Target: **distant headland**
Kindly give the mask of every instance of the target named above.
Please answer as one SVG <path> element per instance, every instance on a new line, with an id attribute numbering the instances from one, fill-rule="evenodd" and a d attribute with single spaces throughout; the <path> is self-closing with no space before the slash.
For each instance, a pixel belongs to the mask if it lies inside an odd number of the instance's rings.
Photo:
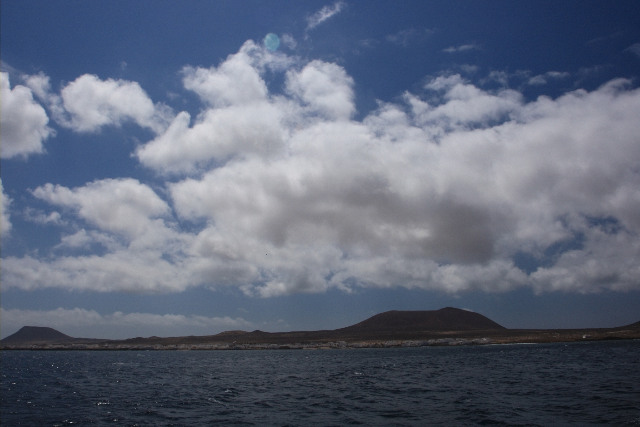
<path id="1" fill-rule="evenodd" d="M 89 338 L 74 338 L 48 327 L 25 326 L 15 333 L 0 341 L 0 350 L 30 349 L 45 350 L 205 350 L 264 349 L 313 349 L 432 346 L 439 345 L 469 345 L 523 343 L 538 343 L 630 339 L 640 339 L 640 322 L 615 328 L 567 329 L 508 329 L 478 313 L 456 308 L 447 307 L 438 310 L 424 311 L 390 311 L 378 314 L 357 324 L 343 328 L 331 330 L 278 332 L 271 333 L 260 331 L 227 331 L 215 335 L 174 337 L 140 337 L 121 340 L 112 340 Z"/>

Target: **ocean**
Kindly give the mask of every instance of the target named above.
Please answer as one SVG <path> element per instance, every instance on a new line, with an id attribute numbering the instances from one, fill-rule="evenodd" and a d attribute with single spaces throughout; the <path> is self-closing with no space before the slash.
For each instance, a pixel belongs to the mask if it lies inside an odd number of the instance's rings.
<path id="1" fill-rule="evenodd" d="M 503 345 L 334 350 L 176 351 L 1 351 L 0 425 L 4 426 L 23 425 L 210 425 L 432 425 L 436 424 L 459 425 L 497 424 L 518 425 L 640 425 L 640 340 L 559 344 Z"/>

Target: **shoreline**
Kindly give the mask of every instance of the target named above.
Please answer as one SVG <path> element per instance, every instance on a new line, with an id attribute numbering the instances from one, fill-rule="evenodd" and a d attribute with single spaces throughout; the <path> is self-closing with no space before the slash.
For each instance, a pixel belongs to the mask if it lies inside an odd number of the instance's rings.
<path id="1" fill-rule="evenodd" d="M 462 346 L 522 344 L 565 343 L 640 339 L 640 330 L 633 328 L 614 328 L 608 329 L 563 330 L 523 330 L 459 332 L 420 334 L 423 336 L 403 337 L 388 336 L 376 338 L 372 336 L 362 337 L 313 337 L 318 332 L 302 333 L 261 333 L 261 338 L 249 333 L 236 335 L 200 337 L 148 338 L 136 338 L 125 340 L 73 339 L 62 342 L 32 342 L 1 346 L 0 351 L 25 350 L 45 350 L 50 351 L 67 350 L 90 351 L 188 351 L 208 350 L 219 351 L 244 350 L 326 350 L 343 349 Z M 289 334 L 296 334 L 298 339 L 287 340 Z"/>

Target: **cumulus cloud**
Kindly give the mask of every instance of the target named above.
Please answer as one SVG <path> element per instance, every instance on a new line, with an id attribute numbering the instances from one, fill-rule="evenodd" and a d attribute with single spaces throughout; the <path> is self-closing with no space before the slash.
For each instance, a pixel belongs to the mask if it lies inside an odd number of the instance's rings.
<path id="1" fill-rule="evenodd" d="M 266 84 L 261 75 L 268 69 L 278 69 L 291 63 L 287 57 L 269 52 L 250 41 L 242 46 L 238 53 L 229 56 L 220 66 L 207 69 L 187 67 L 183 69 L 183 81 L 185 88 L 195 92 L 208 107 L 192 122 L 190 114 L 186 112 L 179 113 L 164 132 L 148 143 L 138 148 L 136 155 L 143 164 L 164 173 L 190 173 L 214 161 L 223 163 L 236 155 L 249 155 L 254 154 L 268 157 L 281 148 L 285 130 L 280 124 L 288 113 L 282 108 L 277 108 L 278 101 L 269 99 Z"/>
<path id="2" fill-rule="evenodd" d="M 537 292 L 546 292 L 559 290 L 567 292 L 592 293 L 607 290 L 622 291 L 637 290 L 640 267 L 636 261 L 640 255 L 640 246 L 638 242 L 637 233 L 621 232 L 612 233 L 597 227 L 590 227 L 584 231 L 586 242 L 581 248 L 567 251 L 561 254 L 553 266 L 540 268 L 532 274 L 533 289 Z"/>
<path id="3" fill-rule="evenodd" d="M 85 74 L 70 83 L 61 90 L 60 97 L 63 108 L 70 115 L 70 120 L 61 123 L 79 132 L 96 132 L 102 127 L 108 125 L 118 126 L 127 121 L 131 121 L 157 132 L 161 131 L 166 125 L 166 109 L 161 106 L 155 106 L 143 89 L 135 82 L 111 79 L 103 80 L 94 75 Z"/>
<path id="4" fill-rule="evenodd" d="M 136 155 L 143 164 L 163 173 L 192 173 L 214 161 L 219 164 L 237 156 L 244 157 L 254 155 L 270 159 L 284 149 L 284 141 L 292 128 L 314 120 L 348 120 L 355 112 L 352 78 L 338 65 L 314 60 L 300 69 L 289 69 L 285 74 L 285 89 L 288 96 L 268 96 L 266 84 L 262 76 L 266 64 L 274 64 L 271 60 L 264 57 L 265 51 L 249 41 L 235 54 L 226 59 L 219 67 L 191 69 L 184 69 L 184 87 L 197 93 L 208 106 L 191 124 L 191 116 L 186 112 L 179 113 L 164 133 L 148 143 L 138 148 Z"/>
<path id="5" fill-rule="evenodd" d="M 528 103 L 519 91 L 508 89 L 488 90 L 455 74 L 430 78 L 419 93 L 406 92 L 398 102 L 381 103 L 361 120 L 354 119 L 353 79 L 338 65 L 317 60 L 302 64 L 292 60 L 283 72 L 283 91 L 269 91 L 264 75 L 269 60 L 262 49 L 249 42 L 215 68 L 186 68 L 182 76 L 185 89 L 194 91 L 203 100 L 203 109 L 194 120 L 185 112 L 178 114 L 169 128 L 136 150 L 137 158 L 148 167 L 175 175 L 156 190 L 134 179 L 101 180 L 74 189 L 48 183 L 33 190 L 34 196 L 60 209 L 65 219 L 78 224 L 71 234 L 64 235 L 57 249 L 65 254 L 39 259 L 33 256 L 3 259 L 3 287 L 66 287 L 104 291 L 123 290 L 154 292 L 180 291 L 192 286 L 234 286 L 248 295 L 265 297 L 338 288 L 347 291 L 360 287 L 408 287 L 457 293 L 472 290 L 498 292 L 526 286 L 538 292 L 558 291 L 585 292 L 638 289 L 640 272 L 631 261 L 640 258 L 640 197 L 639 90 L 623 79 L 614 80 L 593 91 L 577 90 L 553 99 L 544 96 Z M 96 254 L 73 255 L 73 249 L 97 247 Z"/>
<path id="6" fill-rule="evenodd" d="M 185 88 L 194 91 L 203 100 L 213 106 L 222 107 L 230 105 L 245 104 L 265 99 L 267 92 L 267 86 L 252 63 L 251 53 L 257 49 L 253 42 L 247 42 L 238 53 L 231 55 L 218 67 L 212 67 L 208 69 L 188 67 L 183 69 L 183 81 Z"/>
<path id="7" fill-rule="evenodd" d="M 52 90 L 49 76 L 41 72 L 34 75 L 23 75 L 26 84 L 49 110 L 54 120 L 60 125 L 82 133 L 98 132 L 103 126 L 120 126 L 128 121 L 158 133 L 163 131 L 171 120 L 172 113 L 168 107 L 162 104 L 154 104 L 137 82 L 110 79 L 102 80 L 93 74 L 84 74 L 62 88 L 59 94 Z"/>
<path id="8" fill-rule="evenodd" d="M 43 107 L 34 100 L 32 91 L 27 87 L 18 85 L 11 89 L 8 73 L 2 72 L 0 78 L 2 103 L 0 113 L 0 124 L 2 140 L 1 153 L 1 158 L 23 157 L 44 152 L 43 142 L 49 137 L 55 133 L 48 125 L 49 119 Z"/>
<path id="9" fill-rule="evenodd" d="M 60 243 L 55 247 L 60 249 L 73 248 L 77 248 L 85 250 L 89 250 L 97 245 L 101 246 L 109 250 L 116 250 L 120 247 L 118 240 L 108 233 L 101 232 L 97 230 L 87 230 L 83 228 L 76 232 L 75 233 L 62 236 Z"/>
<path id="10" fill-rule="evenodd" d="M 176 231 L 170 219 L 170 207 L 150 187 L 131 178 L 98 180 L 73 189 L 58 185 L 46 184 L 32 191 L 34 196 L 62 209 L 62 222 L 79 224 L 80 229 L 64 235 L 56 248 L 59 252 L 71 249 L 72 253 L 41 259 L 33 256 L 3 258 L 3 286 L 27 289 L 53 287 L 89 290 L 100 292 L 121 291 L 148 293 L 181 291 L 195 284 L 202 284 L 196 276 L 182 270 L 184 263 L 182 252 L 188 244 L 189 236 Z M 97 252 L 88 250 L 79 255 L 73 253 L 74 248 L 98 248 Z"/>
<path id="11" fill-rule="evenodd" d="M 32 192 L 35 196 L 52 204 L 73 209 L 83 219 L 103 230 L 122 233 L 132 237 L 146 233 L 154 224 L 152 218 L 166 215 L 169 209 L 165 202 L 157 196 L 155 192 L 147 186 L 134 179 L 122 178 L 124 179 L 108 179 L 96 181 L 79 188 L 71 189 L 59 185 L 47 184 L 37 188 Z"/>
<path id="12" fill-rule="evenodd" d="M 260 154 L 267 157 L 275 150 L 279 150 L 282 144 L 283 130 L 280 126 L 281 112 L 265 101 L 241 107 L 235 106 L 218 109 L 211 109 L 200 116 L 192 126 L 190 115 L 186 112 L 179 113 L 165 132 L 138 149 L 136 155 L 143 164 L 164 173 L 191 172 L 213 160 L 223 162 L 236 155 Z"/>
<path id="13" fill-rule="evenodd" d="M 27 75 L 23 76 L 25 83 L 40 100 L 47 101 L 51 95 L 51 87 L 50 78 L 42 72 L 34 75 Z"/>
<path id="14" fill-rule="evenodd" d="M 329 6 L 325 6 L 307 18 L 307 30 L 313 29 L 327 20 L 341 12 L 344 8 L 346 6 L 344 2 L 340 1 L 336 1 L 333 5 Z"/>
<path id="15" fill-rule="evenodd" d="M 350 118 L 355 110 L 352 91 L 353 81 L 351 77 L 347 75 L 343 68 L 335 64 L 314 60 L 308 64 L 299 72 L 291 71 L 287 73 L 286 89 L 295 96 L 314 113 L 319 114 L 325 118 L 337 120 Z"/>
<path id="16" fill-rule="evenodd" d="M 163 337 L 191 335 L 210 335 L 227 330 L 250 329 L 254 325 L 240 317 L 233 318 L 228 316 L 213 317 L 194 315 L 139 313 L 131 313 L 115 312 L 108 314 L 101 314 L 96 311 L 78 308 L 69 309 L 61 308 L 46 311 L 42 310 L 32 310 L 6 309 L 0 308 L 0 317 L 2 321 L 2 337 L 7 336 L 25 325 L 52 327 L 70 336 L 88 338 L 120 339 L 157 334 L 158 328 L 161 328 Z"/>
<path id="17" fill-rule="evenodd" d="M 505 89 L 495 93 L 489 93 L 467 82 L 459 74 L 438 77 L 426 83 L 425 88 L 442 98 L 436 98 L 436 102 L 431 104 L 411 94 L 407 94 L 407 98 L 412 107 L 416 121 L 423 127 L 431 128 L 435 135 L 443 131 L 448 132 L 453 129 L 483 127 L 489 124 L 501 122 L 513 112 L 520 108 L 522 101 L 522 97 L 520 93 L 513 90 Z"/>
<path id="18" fill-rule="evenodd" d="M 292 133 L 283 156 L 268 162 L 254 158 L 211 170 L 201 178 L 188 179 L 169 185 L 176 212 L 185 220 L 215 223 L 198 237 L 201 245 L 217 256 L 231 259 L 258 283 L 242 287 L 247 293 L 268 296 L 293 292 L 322 291 L 331 286 L 409 286 L 458 292 L 470 289 L 503 290 L 537 283 L 544 270 L 529 278 L 512 260 L 517 251 L 529 251 L 536 256 L 555 243 L 577 237 L 575 222 L 589 215 L 596 217 L 613 215 L 626 225 L 617 233 L 633 236 L 638 232 L 637 217 L 631 213 L 637 204 L 636 188 L 639 178 L 633 164 L 640 154 L 633 135 L 639 130 L 631 115 L 639 101 L 637 90 L 626 90 L 624 81 L 614 81 L 594 92 L 577 91 L 555 100 L 543 98 L 525 105 L 519 93 L 509 90 L 488 93 L 455 75 L 435 78 L 425 86 L 438 96 L 430 103 L 408 93 L 405 106 L 385 104 L 361 123 L 334 119 L 312 123 Z M 547 290 L 564 288 L 549 277 Z M 629 241 L 619 247 L 637 253 Z M 624 262 L 612 262 L 613 268 L 626 269 Z M 609 288 L 630 286 L 611 281 Z M 260 265 L 260 276 L 248 267 Z M 604 238 L 624 241 L 621 235 Z M 606 123 L 617 122 L 615 129 Z"/>

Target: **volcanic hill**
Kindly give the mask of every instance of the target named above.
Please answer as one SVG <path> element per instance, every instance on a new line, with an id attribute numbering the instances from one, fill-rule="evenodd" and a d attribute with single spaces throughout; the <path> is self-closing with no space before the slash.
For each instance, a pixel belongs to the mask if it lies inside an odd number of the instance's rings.
<path id="1" fill-rule="evenodd" d="M 48 327 L 24 326 L 15 333 L 3 339 L 1 344 L 8 344 L 6 345 L 17 344 L 59 342 L 70 341 L 74 339 L 74 338 L 64 334 L 52 328 Z"/>
<path id="2" fill-rule="evenodd" d="M 359 323 L 339 330 L 347 332 L 390 332 L 394 331 L 401 332 L 424 331 L 460 331 L 505 329 L 504 327 L 482 315 L 475 312 L 449 307 L 431 311 L 389 311 L 381 313 Z"/>

